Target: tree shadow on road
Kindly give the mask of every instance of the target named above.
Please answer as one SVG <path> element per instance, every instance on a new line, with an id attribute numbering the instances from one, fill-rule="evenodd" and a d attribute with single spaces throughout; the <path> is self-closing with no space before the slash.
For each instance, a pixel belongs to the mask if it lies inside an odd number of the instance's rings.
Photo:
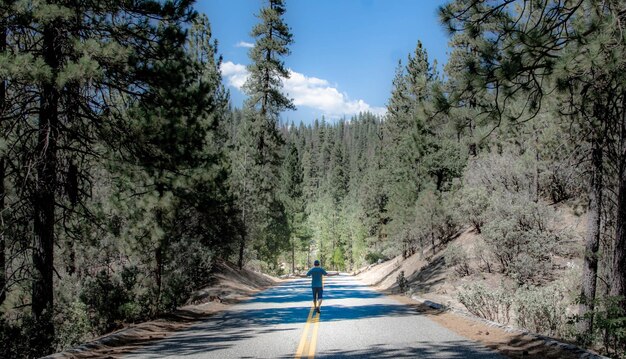
<path id="1" fill-rule="evenodd" d="M 201 353 L 211 356 L 213 352 L 233 347 L 238 342 L 255 337 L 262 334 L 270 334 L 276 332 L 295 330 L 294 329 L 264 328 L 230 328 L 221 330 L 218 328 L 211 328 L 209 332 L 204 329 L 194 327 L 171 337 L 166 338 L 154 343 L 151 346 L 138 349 L 131 354 L 143 357 L 176 357 L 192 355 Z"/>
<path id="2" fill-rule="evenodd" d="M 232 347 L 237 342 L 267 334 L 283 331 L 301 330 L 299 325 L 295 328 L 275 327 L 282 324 L 305 324 L 310 310 L 310 306 L 299 306 L 297 307 L 279 307 L 260 309 L 253 309 L 242 311 L 225 311 L 211 320 L 194 326 L 172 337 L 161 340 L 150 347 L 138 350 L 134 353 L 143 356 L 182 356 L 200 353 L 208 353 Z M 346 306 L 325 306 L 321 315 L 322 322 L 329 322 L 360 319 L 365 318 L 410 316 L 418 314 L 412 308 L 402 305 L 378 305 Z"/>
<path id="3" fill-rule="evenodd" d="M 312 299 L 311 289 L 309 286 L 308 288 L 295 291 L 283 291 L 277 290 L 270 293 L 263 293 L 248 301 L 245 303 L 290 303 L 306 301 L 311 303 Z M 340 287 L 326 286 L 324 289 L 324 300 L 333 299 L 365 299 L 378 298 L 383 296 L 383 294 L 364 288 L 363 289 L 356 287 Z"/>
<path id="4" fill-rule="evenodd" d="M 306 301 L 312 301 L 311 289 L 310 282 L 306 280 L 300 280 L 298 281 L 284 284 L 265 291 L 258 294 L 253 298 L 244 303 L 290 303 Z M 353 283 L 347 284 L 337 281 L 330 281 L 325 284 L 324 291 L 324 299 L 347 299 L 351 298 L 358 299 L 363 299 L 378 298 L 384 295 L 372 290 L 367 286 Z"/>
<path id="5" fill-rule="evenodd" d="M 322 358 L 326 359 L 333 358 L 347 358 L 351 359 L 358 358 L 438 358 L 459 359 L 484 358 L 503 359 L 505 358 L 469 341 L 452 341 L 444 343 L 418 342 L 412 343 L 410 347 L 400 348 L 396 348 L 383 345 L 375 345 L 359 350 L 343 350 L 339 349 L 317 353 L 316 358 Z"/>
<path id="6" fill-rule="evenodd" d="M 207 325 L 212 326 L 213 321 L 218 328 L 236 328 L 244 326 L 271 326 L 285 324 L 305 323 L 311 308 L 310 306 L 300 306 L 296 307 L 273 307 L 261 309 L 250 309 L 243 311 L 233 311 L 225 312 L 210 322 L 205 323 L 198 325 L 204 327 Z M 373 304 L 369 305 L 350 306 L 330 305 L 323 306 L 323 312 L 320 319 L 325 322 L 331 322 L 349 320 L 355 320 L 368 318 L 385 317 L 410 316 L 419 315 L 415 310 L 405 305 L 387 304 Z M 210 330 L 215 328 L 204 328 Z"/>

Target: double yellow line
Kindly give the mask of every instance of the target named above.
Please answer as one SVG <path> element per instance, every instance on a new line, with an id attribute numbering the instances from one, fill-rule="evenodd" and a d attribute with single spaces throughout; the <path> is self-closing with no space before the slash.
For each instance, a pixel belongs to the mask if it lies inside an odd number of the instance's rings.
<path id="1" fill-rule="evenodd" d="M 312 307 L 309 313 L 304 329 L 295 357 L 295 359 L 300 359 L 307 352 L 306 349 L 308 346 L 308 353 L 307 357 L 311 359 L 314 358 L 315 354 L 320 315 L 318 313 L 314 314 L 314 308 Z M 312 334 L 309 341 L 309 330 L 312 323 L 312 327 L 313 325 Z"/>
<path id="2" fill-rule="evenodd" d="M 317 338 L 319 323 L 320 315 L 319 313 L 315 314 L 314 307 L 312 307 L 309 313 L 299 345 L 294 359 L 300 359 L 303 355 L 308 343 L 308 353 L 307 357 L 310 359 L 313 359 L 315 355 Z M 313 327 L 311 338 L 309 343 L 309 329 L 312 323 Z M 325 277 L 322 277 L 322 287 L 325 283 Z"/>

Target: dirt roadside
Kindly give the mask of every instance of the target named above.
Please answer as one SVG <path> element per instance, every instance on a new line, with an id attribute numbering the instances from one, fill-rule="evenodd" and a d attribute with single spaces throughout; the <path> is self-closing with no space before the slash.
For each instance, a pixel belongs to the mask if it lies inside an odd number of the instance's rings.
<path id="1" fill-rule="evenodd" d="M 447 311 L 434 309 L 425 304 L 419 303 L 408 297 L 386 293 L 391 297 L 413 308 L 417 311 L 446 328 L 462 336 L 480 343 L 491 349 L 511 358 L 555 359 L 559 358 L 568 359 L 594 357 L 586 356 L 584 351 L 574 349 L 570 350 L 548 344 L 545 340 L 532 335 L 506 331 L 497 327 L 492 327 L 480 321 Z"/>
<path id="2" fill-rule="evenodd" d="M 259 273 L 247 270 L 240 270 L 230 263 L 223 262 L 216 265 L 213 284 L 194 293 L 188 304 L 169 314 L 165 315 L 158 319 L 138 324 L 132 324 L 123 329 L 104 335 L 78 347 L 54 354 L 45 358 L 66 359 L 118 358 L 124 354 L 171 335 L 220 312 L 234 304 L 250 299 L 255 294 L 272 286 L 279 284 L 282 280 Z"/>
<path id="3" fill-rule="evenodd" d="M 496 286 L 506 279 L 500 273 L 488 274 L 477 271 L 471 276 L 457 276 L 454 268 L 445 265 L 444 255 L 445 251 L 440 248 L 435 255 L 428 248 L 422 256 L 418 253 L 409 253 L 407 257 L 400 256 L 362 268 L 355 273 L 357 279 L 376 290 L 412 307 L 443 326 L 467 338 L 478 342 L 511 358 L 605 358 L 591 351 L 587 351 L 560 339 L 546 337 L 491 323 L 486 323 L 481 319 L 465 313 L 465 307 L 458 300 L 458 290 L 468 283 L 477 282 L 485 283 L 488 288 Z M 396 295 L 399 291 L 397 279 L 402 271 L 411 291 L 421 299 L 442 304 L 449 308 L 456 308 L 459 310 L 438 310 L 405 296 Z M 466 253 L 473 253 L 473 246 L 482 239 L 469 227 L 450 243 L 465 249 Z M 562 279 L 567 279 L 569 268 L 564 264 L 562 269 L 554 273 Z M 570 228 L 577 226 L 578 222 L 562 214 Z M 479 265 L 473 262 L 474 269 Z"/>

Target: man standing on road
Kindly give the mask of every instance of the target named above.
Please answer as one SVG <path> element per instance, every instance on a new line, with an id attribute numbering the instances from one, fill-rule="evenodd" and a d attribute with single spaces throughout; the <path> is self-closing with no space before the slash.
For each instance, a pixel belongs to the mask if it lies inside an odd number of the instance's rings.
<path id="1" fill-rule="evenodd" d="M 320 261 L 315 259 L 314 263 L 314 267 L 309 270 L 306 275 L 312 277 L 311 285 L 312 289 L 314 307 L 317 313 L 321 313 L 320 308 L 322 303 L 323 295 L 323 282 L 322 278 L 324 275 L 329 276 L 334 276 L 339 275 L 339 272 L 330 274 L 325 271 L 320 265 Z"/>

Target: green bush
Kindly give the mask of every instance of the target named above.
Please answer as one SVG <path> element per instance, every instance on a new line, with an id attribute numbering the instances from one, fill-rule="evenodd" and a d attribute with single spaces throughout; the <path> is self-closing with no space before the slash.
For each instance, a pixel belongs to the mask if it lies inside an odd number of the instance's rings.
<path id="1" fill-rule="evenodd" d="M 597 335 L 600 339 L 604 348 L 605 354 L 621 359 L 626 358 L 626 313 L 618 303 L 624 298 L 616 297 L 602 298 L 596 305 L 595 319 Z"/>
<path id="2" fill-rule="evenodd" d="M 173 244 L 171 252 L 176 254 L 170 260 L 164 274 L 163 287 L 163 291 L 159 311 L 170 311 L 175 309 L 186 302 L 192 292 L 208 282 L 212 266 L 213 254 L 210 250 L 198 242 L 192 241 L 181 241 Z"/>
<path id="3" fill-rule="evenodd" d="M 401 294 L 402 293 L 406 293 L 407 290 L 409 285 L 408 281 L 405 276 L 405 272 L 401 270 L 396 279 L 396 282 L 399 288 Z"/>
<path id="4" fill-rule="evenodd" d="M 492 254 L 489 248 L 484 241 L 480 240 L 475 242 L 473 249 L 473 253 L 475 257 L 479 262 L 478 266 L 481 271 L 487 271 L 488 273 L 492 273 L 492 266 L 493 268 L 492 259 Z"/>
<path id="5" fill-rule="evenodd" d="M 542 195 L 542 188 L 535 188 L 535 175 L 536 165 L 534 157 L 508 151 L 500 153 L 483 153 L 469 163 L 464 175 L 463 188 L 460 192 L 458 211 L 465 221 L 471 223 L 477 231 L 480 231 L 486 244 L 484 248 L 479 247 L 481 266 L 488 271 L 492 271 L 491 260 L 498 264 L 501 271 L 521 284 L 542 281 L 552 269 L 552 259 L 554 255 L 566 254 L 563 243 L 569 239 L 572 235 L 558 229 L 555 220 L 554 210 L 536 197 L 535 189 Z M 485 251 L 489 251 L 491 255 L 485 255 Z"/>
<path id="6" fill-rule="evenodd" d="M 332 264 L 335 269 L 341 270 L 345 270 L 345 257 L 342 246 L 337 246 L 334 251 L 332 257 Z"/>
<path id="7" fill-rule="evenodd" d="M 136 321 L 145 318 L 148 312 L 148 303 L 151 301 L 139 301 L 133 291 L 134 285 L 133 281 L 137 278 L 131 274 L 136 271 L 132 268 L 124 268 L 119 276 L 113 273 L 109 274 L 103 270 L 94 277 L 87 280 L 80 295 L 80 299 L 87 307 L 90 317 L 91 325 L 96 333 L 103 333 L 108 332 L 119 327 L 121 322 Z M 134 303 L 146 303 L 146 306 L 138 309 L 129 310 L 129 306 L 138 305 Z"/>
<path id="8" fill-rule="evenodd" d="M 89 317 L 87 306 L 81 302 L 75 302 L 62 307 L 60 313 L 58 313 L 55 319 L 56 343 L 56 350 L 61 351 L 70 347 L 75 346 L 88 340 L 93 337 L 93 329 Z"/>
<path id="9" fill-rule="evenodd" d="M 469 257 L 466 251 L 461 247 L 457 245 L 450 244 L 444 252 L 445 264 L 449 267 L 453 267 L 458 275 L 462 277 L 466 276 L 471 274 L 471 269 L 469 265 Z"/>
<path id="10" fill-rule="evenodd" d="M 493 193 L 503 192 L 512 193 L 529 196 L 533 181 L 533 170 L 534 164 L 510 150 L 500 153 L 483 152 L 475 159 L 469 162 L 463 177 L 464 185 L 470 192 L 476 190 L 479 198 L 481 193 L 486 193 L 489 199 Z"/>
<path id="11" fill-rule="evenodd" d="M 459 300 L 467 309 L 471 313 L 477 316 L 493 321 L 505 324 L 510 323 L 510 313 L 513 300 L 510 292 L 501 288 L 495 289 L 487 288 L 481 284 L 473 284 L 463 288 L 458 295 Z"/>
<path id="12" fill-rule="evenodd" d="M 482 228 L 487 221 L 487 211 L 489 208 L 490 203 L 489 199 L 489 195 L 485 189 L 481 187 L 466 186 L 462 188 L 458 195 L 459 201 L 457 210 L 459 211 L 461 217 L 466 223 L 470 223 L 478 233 L 482 233 Z"/>
<path id="13" fill-rule="evenodd" d="M 42 325 L 50 320 L 46 319 L 39 322 L 29 315 L 25 315 L 15 319 L 9 320 L 0 317 L 0 353 L 2 358 L 38 358 L 49 354 L 55 348 L 50 348 L 46 343 L 53 343 L 53 338 L 44 339 L 41 334 L 44 330 Z"/>
<path id="14" fill-rule="evenodd" d="M 533 332 L 564 338 L 568 336 L 567 320 L 567 302 L 565 299 L 565 290 L 555 285 L 541 287 L 524 286 L 519 288 L 515 293 L 514 306 L 516 317 L 516 322 L 519 327 L 524 328 Z"/>
<path id="15" fill-rule="evenodd" d="M 163 284 L 164 284 L 163 290 L 161 298 L 159 312 L 165 312 L 174 310 L 186 301 L 192 289 L 191 285 L 186 280 L 186 274 L 182 271 L 176 270 L 168 274 Z"/>
<path id="16" fill-rule="evenodd" d="M 550 272 L 552 266 L 552 256 L 559 252 L 563 239 L 553 228 L 554 215 L 553 210 L 545 205 L 531 201 L 527 196 L 508 193 L 502 193 L 493 196 L 489 216 L 490 220 L 484 227 L 483 236 L 493 255 L 501 266 L 502 272 L 515 279 L 522 284 L 540 279 Z"/>
<path id="17" fill-rule="evenodd" d="M 454 197 L 453 193 L 440 193 L 430 189 L 426 189 L 420 193 L 415 206 L 415 219 L 413 225 L 412 235 L 417 238 L 422 251 L 430 245 L 433 254 L 438 250 L 436 249 L 446 243 L 458 233 L 460 227 L 456 213 Z"/>
<path id="18" fill-rule="evenodd" d="M 379 252 L 370 252 L 366 254 L 365 258 L 368 264 L 374 264 L 379 262 L 380 261 L 386 261 L 388 258 L 381 253 Z"/>
<path id="19" fill-rule="evenodd" d="M 143 319 L 147 318 L 148 314 L 147 312 L 147 308 L 141 305 L 139 300 L 135 301 L 130 301 L 122 304 L 118 309 L 120 316 L 124 321 L 133 323 L 141 321 Z"/>
<path id="20" fill-rule="evenodd" d="M 132 291 L 137 283 L 138 279 L 138 275 L 140 271 L 137 266 L 132 265 L 130 266 L 125 266 L 122 270 L 120 275 L 122 284 L 124 288 L 128 291 Z"/>
<path id="21" fill-rule="evenodd" d="M 31 353 L 28 336 L 28 329 L 25 325 L 18 322 L 12 323 L 0 317 L 0 349 L 3 353 L 3 357 L 10 358 L 22 358 L 33 357 L 35 353 Z"/>

